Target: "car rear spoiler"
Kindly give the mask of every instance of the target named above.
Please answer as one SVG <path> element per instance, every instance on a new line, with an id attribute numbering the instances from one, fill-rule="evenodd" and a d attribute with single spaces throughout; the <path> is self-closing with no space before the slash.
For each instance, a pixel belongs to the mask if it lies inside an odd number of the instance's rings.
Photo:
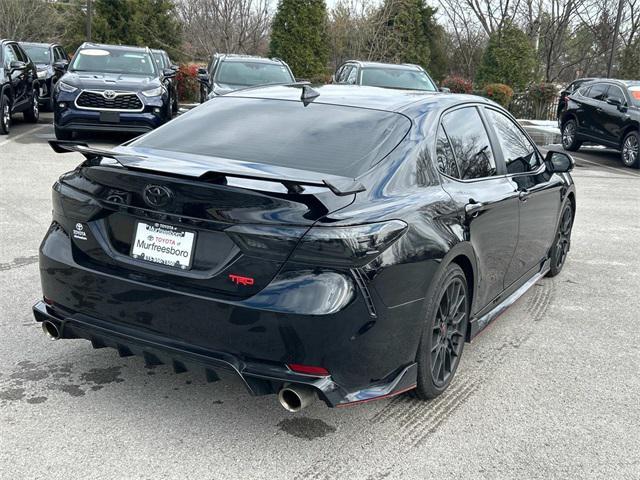
<path id="1" fill-rule="evenodd" d="M 241 178 L 276 182 L 284 185 L 290 193 L 301 193 L 300 186 L 312 186 L 329 188 L 336 196 L 345 196 L 365 191 L 366 189 L 360 182 L 352 178 L 335 176 L 329 179 L 312 180 L 291 178 L 287 179 L 275 178 L 266 173 L 247 174 L 235 172 L 231 169 L 217 168 L 213 170 L 208 170 L 200 175 L 200 177 L 215 175 L 221 175 L 228 177 Z M 143 155 L 130 155 L 126 153 L 105 149 L 91 147 L 85 143 L 59 140 L 49 140 L 50 147 L 57 153 L 79 152 L 90 162 L 105 157 L 113 159 L 125 168 L 136 167 L 140 160 L 150 158 Z"/>

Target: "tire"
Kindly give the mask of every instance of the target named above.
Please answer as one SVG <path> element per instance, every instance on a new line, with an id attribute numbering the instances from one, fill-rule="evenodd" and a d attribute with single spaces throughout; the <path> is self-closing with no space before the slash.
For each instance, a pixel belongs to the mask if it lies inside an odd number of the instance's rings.
<path id="1" fill-rule="evenodd" d="M 560 273 L 566 261 L 567 256 L 570 249 L 571 239 L 571 233 L 574 219 L 572 202 L 568 200 L 563 209 L 561 218 L 553 245 L 552 245 L 550 258 L 551 262 L 550 270 L 547 274 L 548 277 L 554 277 Z"/>
<path id="2" fill-rule="evenodd" d="M 0 97 L 0 135 L 8 135 L 10 131 L 11 121 L 11 108 L 9 100 L 5 94 Z"/>
<path id="3" fill-rule="evenodd" d="M 39 118 L 39 102 L 37 90 L 34 87 L 31 104 L 30 108 L 24 111 L 23 115 L 25 120 L 30 123 L 37 123 Z"/>
<path id="4" fill-rule="evenodd" d="M 72 140 L 73 135 L 73 131 L 65 130 L 61 129 L 54 125 L 54 131 L 56 139 L 61 140 Z"/>
<path id="5" fill-rule="evenodd" d="M 172 112 L 174 115 L 178 113 L 179 107 L 177 95 L 177 92 L 175 92 L 173 96 L 172 111 Z"/>
<path id="6" fill-rule="evenodd" d="M 463 271 L 457 264 L 450 264 L 435 281 L 437 286 L 426 304 L 426 320 L 417 354 L 418 373 L 417 386 L 412 395 L 423 400 L 433 399 L 443 393 L 449 386 L 455 375 L 463 350 L 468 326 L 470 303 L 467 280 Z"/>
<path id="7" fill-rule="evenodd" d="M 627 134 L 622 142 L 621 157 L 623 163 L 626 167 L 640 169 L 640 133 L 633 131 Z"/>
<path id="8" fill-rule="evenodd" d="M 578 140 L 577 135 L 577 124 L 575 120 L 569 120 L 562 126 L 562 145 L 565 150 L 570 151 L 577 151 L 582 146 L 582 142 Z"/>

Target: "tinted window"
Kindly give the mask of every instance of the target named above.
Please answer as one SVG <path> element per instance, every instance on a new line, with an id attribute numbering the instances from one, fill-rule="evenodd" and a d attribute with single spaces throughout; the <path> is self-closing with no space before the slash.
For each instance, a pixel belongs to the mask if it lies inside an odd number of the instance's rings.
<path id="1" fill-rule="evenodd" d="M 504 157 L 508 173 L 519 173 L 533 171 L 540 167 L 539 159 L 532 144 L 514 122 L 505 115 L 495 110 L 489 109 L 485 109 L 489 120 L 492 124 L 496 132 Z"/>
<path id="2" fill-rule="evenodd" d="M 18 57 L 15 51 L 12 47 L 12 45 L 7 45 L 4 50 L 4 55 L 5 65 L 8 66 L 13 62 L 18 60 Z"/>
<path id="3" fill-rule="evenodd" d="M 476 107 L 466 107 L 444 115 L 443 124 L 452 146 L 460 172 L 460 179 L 471 179 L 492 176 L 496 174 L 496 165 L 488 136 Z"/>
<path id="4" fill-rule="evenodd" d="M 159 53 L 153 53 L 153 56 L 158 65 L 160 69 L 164 69 L 166 65 L 165 64 L 164 58 L 162 54 L 162 53 L 157 52 Z"/>
<path id="5" fill-rule="evenodd" d="M 345 83 L 349 75 L 353 68 L 353 66 L 349 65 L 345 65 L 341 70 L 338 75 L 337 80 L 338 83 Z"/>
<path id="6" fill-rule="evenodd" d="M 281 166 L 353 177 L 359 175 L 390 153 L 405 135 L 412 123 L 402 114 L 377 110 L 312 103 L 305 107 L 302 102 L 220 96 L 177 118 L 168 124 L 142 137 L 131 145 L 135 147 L 144 147 Z"/>
<path id="7" fill-rule="evenodd" d="M 432 91 L 437 91 L 435 86 L 428 76 L 424 72 L 411 69 L 368 67 L 362 69 L 362 85 L 402 89 Z"/>
<path id="8" fill-rule="evenodd" d="M 25 51 L 18 45 L 14 43 L 13 48 L 15 49 L 18 59 L 26 63 L 29 62 L 29 58 Z"/>
<path id="9" fill-rule="evenodd" d="M 287 68 L 281 64 L 274 64 L 255 62 L 244 62 L 228 61 L 221 64 L 217 72 L 215 82 L 222 84 L 241 86 L 249 86 L 271 84 L 278 84 L 291 83 L 293 80 Z"/>
<path id="10" fill-rule="evenodd" d="M 355 85 L 357 82 L 358 68 L 354 67 L 355 68 L 352 68 L 346 80 L 346 83 L 350 85 Z"/>
<path id="11" fill-rule="evenodd" d="M 590 89 L 587 96 L 595 100 L 604 101 L 606 98 L 606 93 L 608 88 L 608 84 L 594 84 Z"/>
<path id="12" fill-rule="evenodd" d="M 154 66 L 155 62 L 148 53 L 141 51 L 136 51 L 120 49 L 111 49 L 102 47 L 100 48 L 86 48 L 78 51 L 71 64 L 69 70 L 72 71 L 89 71 L 111 73 L 118 73 L 148 75 L 154 75 L 157 70 Z"/>
<path id="13" fill-rule="evenodd" d="M 619 87 L 614 85 L 610 85 L 607 94 L 607 98 L 617 98 L 621 100 L 622 104 L 626 104 L 627 103 L 626 98 L 623 92 Z"/>
<path id="14" fill-rule="evenodd" d="M 436 155 L 438 168 L 442 173 L 455 178 L 460 178 L 459 172 L 451 145 L 441 124 L 438 129 L 436 144 Z"/>

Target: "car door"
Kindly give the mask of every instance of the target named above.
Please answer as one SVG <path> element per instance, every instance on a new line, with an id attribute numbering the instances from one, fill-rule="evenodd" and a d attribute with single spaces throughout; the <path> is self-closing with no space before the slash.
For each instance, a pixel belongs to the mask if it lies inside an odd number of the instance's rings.
<path id="1" fill-rule="evenodd" d="M 504 278 L 517 244 L 519 215 L 518 194 L 513 184 L 504 174 L 504 166 L 496 163 L 496 159 L 483 116 L 477 106 L 466 106 L 444 113 L 439 127 L 437 149 L 438 166 L 443 173 L 443 187 L 459 207 L 465 230 L 464 234 L 473 247 L 477 261 L 477 288 L 474 297 L 474 314 L 493 307 L 504 290 Z"/>
<path id="2" fill-rule="evenodd" d="M 534 271 L 538 271 L 542 263 L 547 257 L 555 236 L 558 217 L 561 205 L 563 183 L 558 175 L 549 174 L 542 158 L 536 147 L 516 122 L 504 113 L 491 107 L 484 107 L 489 126 L 494 130 L 497 141 L 497 154 L 503 159 L 507 172 L 507 179 L 512 183 L 518 194 L 519 221 L 518 242 L 505 277 L 505 289 L 517 282 L 526 281 Z"/>
<path id="3" fill-rule="evenodd" d="M 598 112 L 599 122 L 602 128 L 604 139 L 613 145 L 618 145 L 621 143 L 624 126 L 629 117 L 624 109 L 628 108 L 628 101 L 622 89 L 616 85 L 610 84 L 606 96 L 606 102 L 599 108 L 602 109 Z M 619 106 L 608 103 L 610 98 L 619 99 L 622 104 Z"/>
<path id="4" fill-rule="evenodd" d="M 10 86 L 13 98 L 13 109 L 16 110 L 16 108 L 21 106 L 26 100 L 26 80 L 27 69 L 17 70 L 11 72 L 10 67 L 11 63 L 17 61 L 21 61 L 18 51 L 15 44 L 9 43 L 5 45 L 4 57 L 5 61 L 5 68 L 10 79 Z"/>
<path id="5" fill-rule="evenodd" d="M 593 138 L 599 139 L 604 136 L 603 128 L 601 122 L 600 112 L 605 104 L 606 95 L 608 88 L 608 84 L 604 83 L 595 83 L 586 91 L 585 95 L 581 98 L 583 106 L 579 119 L 578 132 Z"/>

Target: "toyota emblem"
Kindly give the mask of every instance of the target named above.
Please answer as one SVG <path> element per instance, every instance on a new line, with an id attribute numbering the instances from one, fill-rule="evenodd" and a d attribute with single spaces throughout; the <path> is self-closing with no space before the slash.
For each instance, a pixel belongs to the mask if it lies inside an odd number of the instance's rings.
<path id="1" fill-rule="evenodd" d="M 115 91 L 111 90 L 105 90 L 102 94 L 105 99 L 107 99 L 111 100 L 115 98 L 117 94 L 116 93 Z"/>
<path id="2" fill-rule="evenodd" d="M 169 204 L 173 198 L 173 194 L 171 190 L 164 186 L 158 185 L 147 185 L 144 190 L 143 195 L 144 200 L 149 206 L 154 207 L 163 207 Z"/>

